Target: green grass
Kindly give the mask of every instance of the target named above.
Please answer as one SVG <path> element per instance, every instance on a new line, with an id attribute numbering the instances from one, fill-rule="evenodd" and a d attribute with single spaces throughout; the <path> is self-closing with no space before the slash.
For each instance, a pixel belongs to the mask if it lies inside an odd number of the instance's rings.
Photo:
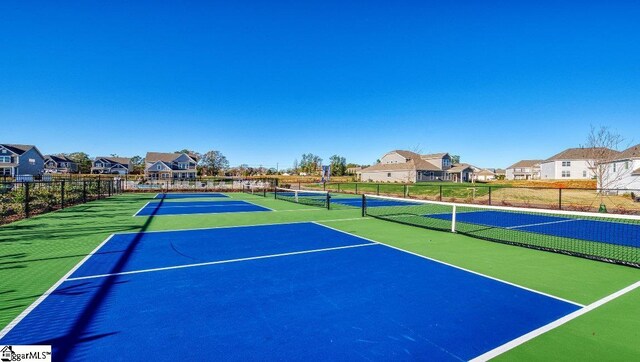
<path id="1" fill-rule="evenodd" d="M 306 221 L 316 221 L 358 235 L 504 280 L 584 304 L 589 304 L 640 280 L 640 269 L 621 266 L 485 241 L 450 233 L 433 231 L 369 218 L 361 218 L 359 208 L 328 210 L 238 193 L 231 194 L 231 198 L 244 199 L 273 209 L 277 212 L 143 217 L 131 217 L 135 212 L 152 198 L 154 194 L 126 194 L 73 207 L 0 227 L 0 328 L 6 325 L 48 289 L 100 243 L 112 233 L 146 230 L 163 230 Z M 632 360 L 640 354 L 640 290 L 636 290 L 498 357 L 503 360 Z"/>
<path id="2" fill-rule="evenodd" d="M 406 192 L 409 196 L 430 199 L 439 199 L 441 190 L 443 200 L 451 201 L 460 200 L 465 200 L 470 201 L 477 198 L 488 198 L 490 188 L 486 185 L 482 185 L 466 183 L 440 182 L 420 182 L 418 183 L 406 185 L 393 183 L 382 184 L 370 183 L 329 183 L 324 186 L 321 184 L 305 184 L 304 188 L 323 189 L 331 192 L 367 194 L 377 194 L 391 196 L 404 196 Z M 492 191 L 505 186 L 491 186 Z"/>

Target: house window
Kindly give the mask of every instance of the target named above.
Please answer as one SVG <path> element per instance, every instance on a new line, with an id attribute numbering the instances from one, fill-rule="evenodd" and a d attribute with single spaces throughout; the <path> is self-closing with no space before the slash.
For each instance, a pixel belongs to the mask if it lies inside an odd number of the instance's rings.
<path id="1" fill-rule="evenodd" d="M 95 165 L 96 168 L 100 168 L 102 167 L 102 163 L 98 162 L 96 162 Z"/>
<path id="2" fill-rule="evenodd" d="M 28 161 L 30 165 L 34 165 L 36 164 L 36 160 L 32 158 L 28 159 Z"/>
<path id="3" fill-rule="evenodd" d="M 585 178 L 587 177 L 587 171 L 585 170 L 583 170 L 583 176 L 582 174 L 583 178 Z"/>
<path id="4" fill-rule="evenodd" d="M 625 169 L 628 170 L 629 168 L 629 163 L 627 160 L 625 163 Z"/>
<path id="5" fill-rule="evenodd" d="M 157 171 L 158 170 L 162 170 L 162 164 L 161 166 L 160 164 L 156 166 Z"/>
<path id="6" fill-rule="evenodd" d="M 5 163 L 10 163 L 11 161 L 11 157 L 9 156 L 0 156 L 0 162 Z"/>
<path id="7" fill-rule="evenodd" d="M 569 161 L 562 161 L 562 166 L 565 167 L 569 167 L 571 166 L 571 162 Z"/>
<path id="8" fill-rule="evenodd" d="M 561 173 L 561 177 L 566 178 L 570 177 L 570 171 L 562 171 Z"/>
<path id="9" fill-rule="evenodd" d="M 616 163 L 613 163 L 613 172 L 616 172 L 617 170 Z"/>
<path id="10" fill-rule="evenodd" d="M 0 175 L 5 176 L 10 176 L 11 174 L 11 168 L 0 168 Z"/>
<path id="11" fill-rule="evenodd" d="M 387 177 L 391 177 L 391 173 L 387 173 Z"/>
<path id="12" fill-rule="evenodd" d="M 443 166 L 449 166 L 451 163 L 450 159 L 446 158 L 444 158 L 443 161 Z"/>

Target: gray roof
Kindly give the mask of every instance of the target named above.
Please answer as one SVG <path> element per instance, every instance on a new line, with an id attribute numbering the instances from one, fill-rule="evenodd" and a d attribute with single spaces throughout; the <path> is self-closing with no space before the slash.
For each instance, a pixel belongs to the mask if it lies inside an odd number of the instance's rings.
<path id="1" fill-rule="evenodd" d="M 555 161 L 560 160 L 597 160 L 610 159 L 620 153 L 619 152 L 611 149 L 600 147 L 590 147 L 586 148 L 570 148 L 563 151 L 551 157 L 544 161 L 545 162 Z"/>
<path id="2" fill-rule="evenodd" d="M 640 144 L 637 144 L 637 145 L 629 147 L 629 148 L 621 152 L 616 158 L 622 160 L 627 159 L 640 158 Z"/>
<path id="3" fill-rule="evenodd" d="M 11 144 L 0 144 L 0 146 L 2 146 L 6 148 L 19 155 L 21 155 L 26 152 L 35 147 L 34 145 Z"/>
<path id="4" fill-rule="evenodd" d="M 506 168 L 509 168 L 507 169 L 513 168 L 532 167 L 538 166 L 543 160 L 521 160 L 514 164 Z"/>

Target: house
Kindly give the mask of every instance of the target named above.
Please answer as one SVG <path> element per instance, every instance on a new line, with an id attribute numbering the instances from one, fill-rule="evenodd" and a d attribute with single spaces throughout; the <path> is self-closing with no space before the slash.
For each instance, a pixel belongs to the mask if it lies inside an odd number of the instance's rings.
<path id="1" fill-rule="evenodd" d="M 91 172 L 93 174 L 119 174 L 124 175 L 128 174 L 133 170 L 133 166 L 130 158 L 116 157 L 112 157 L 100 156 L 96 157 L 92 163 Z"/>
<path id="2" fill-rule="evenodd" d="M 145 159 L 146 164 L 145 169 L 145 177 L 149 179 L 171 179 L 176 180 L 195 179 L 197 175 L 197 158 L 195 155 L 184 153 L 170 153 L 148 152 Z"/>
<path id="3" fill-rule="evenodd" d="M 496 173 L 490 169 L 482 169 L 479 171 L 474 173 L 474 179 L 478 181 L 488 181 L 495 180 L 496 178 Z"/>
<path id="4" fill-rule="evenodd" d="M 432 181 L 470 181 L 473 169 L 470 165 L 464 164 L 452 165 L 449 153 L 441 153 L 421 155 L 410 151 L 400 150 L 394 150 L 382 156 L 380 163 L 370 166 L 359 171 L 361 181 L 388 182 L 409 182 Z"/>
<path id="5" fill-rule="evenodd" d="M 623 151 L 617 155 L 613 161 L 601 163 L 604 169 L 601 177 L 598 177 L 598 188 L 636 190 L 635 194 L 640 194 L 640 143 Z"/>
<path id="6" fill-rule="evenodd" d="M 541 162 L 540 167 L 540 171 L 541 179 L 545 180 L 562 179 L 591 179 L 595 177 L 594 168 L 598 160 L 615 158 L 614 156 L 620 152 L 606 148 L 598 148 L 592 147 L 590 148 L 569 148 Z"/>
<path id="7" fill-rule="evenodd" d="M 506 178 L 506 170 L 504 169 L 494 169 L 495 177 L 495 179 L 501 180 Z"/>
<path id="8" fill-rule="evenodd" d="M 15 177 L 19 175 L 30 175 L 34 176 L 41 175 L 44 171 L 44 157 L 37 148 L 33 145 L 5 144 L 0 144 L 0 176 L 4 176 Z"/>
<path id="9" fill-rule="evenodd" d="M 346 168 L 346 172 L 344 172 L 348 175 L 356 175 L 360 173 L 360 172 L 363 168 L 358 166 L 356 167 L 350 167 Z"/>
<path id="10" fill-rule="evenodd" d="M 76 162 L 64 155 L 45 155 L 44 160 L 44 172 L 47 173 L 65 173 L 65 174 L 78 172 L 78 166 Z"/>
<path id="11" fill-rule="evenodd" d="M 508 180 L 533 180 L 540 179 L 540 165 L 543 160 L 522 160 L 508 167 L 505 171 L 505 178 Z"/>

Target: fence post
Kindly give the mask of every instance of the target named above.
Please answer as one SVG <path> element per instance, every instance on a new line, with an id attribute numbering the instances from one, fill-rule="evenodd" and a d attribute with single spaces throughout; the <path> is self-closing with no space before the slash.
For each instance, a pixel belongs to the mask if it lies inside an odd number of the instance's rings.
<path id="1" fill-rule="evenodd" d="M 442 201 L 442 185 L 439 185 L 439 201 Z"/>
<path id="2" fill-rule="evenodd" d="M 112 180 L 108 182 L 108 186 L 107 190 L 109 198 L 112 194 L 112 192 L 113 180 Z"/>
<path id="3" fill-rule="evenodd" d="M 65 182 L 64 178 L 61 182 L 61 209 L 64 209 L 65 205 Z"/>
<path id="4" fill-rule="evenodd" d="M 406 198 L 407 196 L 407 185 L 405 184 L 403 184 L 403 197 Z"/>
<path id="5" fill-rule="evenodd" d="M 83 180 L 83 192 L 82 190 L 83 203 L 87 203 L 86 180 Z"/>
<path id="6" fill-rule="evenodd" d="M 323 191 L 326 191 L 326 181 L 323 181 Z"/>
<path id="7" fill-rule="evenodd" d="M 100 177 L 98 177 L 97 184 L 97 199 L 100 199 L 102 190 L 101 189 L 101 182 Z"/>
<path id="8" fill-rule="evenodd" d="M 355 193 L 357 196 L 358 192 L 358 184 L 356 181 L 355 186 Z"/>
<path id="9" fill-rule="evenodd" d="M 562 210 L 562 189 L 560 188 L 557 190 L 559 191 L 558 198 L 558 206 L 559 210 Z"/>
<path id="10" fill-rule="evenodd" d="M 492 205 L 492 187 L 490 186 L 489 185 L 488 189 L 489 205 Z"/>
<path id="11" fill-rule="evenodd" d="M 24 192 L 25 196 L 24 207 L 25 218 L 29 218 L 30 214 L 29 205 L 29 183 L 27 182 L 23 182 Z"/>
<path id="12" fill-rule="evenodd" d="M 377 189 L 376 192 L 377 196 L 381 195 L 380 194 L 380 184 L 376 184 L 377 187 L 375 188 Z"/>

